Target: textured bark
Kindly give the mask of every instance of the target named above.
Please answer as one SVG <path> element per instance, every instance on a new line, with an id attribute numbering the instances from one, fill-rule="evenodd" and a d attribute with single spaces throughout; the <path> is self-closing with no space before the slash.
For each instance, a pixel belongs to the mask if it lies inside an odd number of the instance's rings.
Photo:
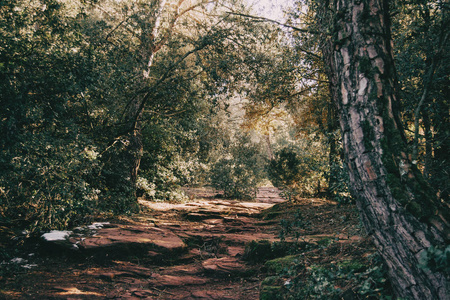
<path id="1" fill-rule="evenodd" d="M 273 159 L 274 159 L 273 151 L 270 137 L 270 133 L 268 132 L 265 136 L 267 146 L 267 150 L 268 156 L 269 161 Z"/>
<path id="2" fill-rule="evenodd" d="M 442 246 L 447 242 L 446 231 L 448 227 L 448 209 L 441 206 L 429 190 L 420 174 L 410 160 L 396 109 L 396 78 L 391 49 L 387 1 L 377 0 L 358 1 L 354 0 L 334 0 L 335 18 L 333 41 L 333 53 L 331 70 L 336 92 L 335 96 L 340 115 L 340 124 L 343 136 L 343 145 L 350 176 L 352 192 L 356 199 L 362 220 L 367 230 L 373 237 L 379 251 L 388 267 L 393 286 L 400 297 L 407 299 L 450 299 L 447 277 L 441 273 L 420 268 L 418 259 L 421 252 L 432 246 Z"/>
<path id="3" fill-rule="evenodd" d="M 134 191 L 136 190 L 137 177 L 140 165 L 141 159 L 143 155 L 143 145 L 141 127 L 141 122 L 139 118 L 142 113 L 140 109 L 140 102 L 136 100 L 131 103 L 131 104 L 127 113 L 128 118 L 125 123 L 130 125 L 132 129 L 125 137 L 127 144 L 124 152 L 125 156 L 124 158 L 125 168 L 128 168 L 128 175 L 130 179 L 131 186 Z"/>
<path id="4" fill-rule="evenodd" d="M 424 130 L 425 144 L 425 148 L 424 169 L 423 173 L 425 177 L 425 178 L 430 179 L 431 172 L 433 160 L 433 135 L 431 129 L 431 124 L 428 112 L 429 111 L 425 110 L 422 112 L 423 118 Z"/>

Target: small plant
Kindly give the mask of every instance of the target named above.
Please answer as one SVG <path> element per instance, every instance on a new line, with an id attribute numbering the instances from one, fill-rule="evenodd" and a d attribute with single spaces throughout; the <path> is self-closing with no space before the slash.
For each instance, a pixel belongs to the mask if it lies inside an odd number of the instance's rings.
<path id="1" fill-rule="evenodd" d="M 432 246 L 428 249 L 421 251 L 419 259 L 420 267 L 434 271 L 445 272 L 448 276 L 450 273 L 450 245 L 442 249 Z"/>
<path id="2" fill-rule="evenodd" d="M 386 279 L 387 273 L 380 260 L 379 255 L 374 255 L 367 264 L 357 261 L 345 261 L 327 266 L 317 265 L 310 266 L 306 279 L 303 277 L 297 277 L 293 280 L 288 293 L 291 297 L 290 299 L 362 299 L 391 299 L 389 282 Z M 347 296 L 343 297 L 344 293 Z"/>
<path id="3" fill-rule="evenodd" d="M 328 173 L 327 174 L 330 184 L 329 189 L 329 193 L 333 199 L 339 203 L 345 204 L 346 203 L 351 203 L 353 200 L 350 194 L 349 187 L 349 179 L 347 171 L 344 164 L 340 161 L 332 164 Z"/>
<path id="4" fill-rule="evenodd" d="M 298 209 L 294 214 L 294 218 L 290 220 L 285 219 L 281 219 L 280 222 L 280 228 L 279 237 L 281 242 L 284 242 L 289 235 L 292 235 L 295 239 L 297 242 L 301 236 L 301 232 L 300 231 L 301 229 L 305 229 L 308 227 L 309 223 L 305 221 L 303 217 L 300 209 Z"/>
<path id="5" fill-rule="evenodd" d="M 285 187 L 280 194 L 280 196 L 287 200 L 287 201 L 292 202 L 292 201 L 297 194 L 298 196 L 298 193 L 293 188 Z"/>

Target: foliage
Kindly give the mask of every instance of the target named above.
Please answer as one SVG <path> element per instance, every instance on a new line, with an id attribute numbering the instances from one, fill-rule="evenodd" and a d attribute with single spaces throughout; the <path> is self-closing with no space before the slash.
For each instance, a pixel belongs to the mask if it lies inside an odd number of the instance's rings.
<path id="1" fill-rule="evenodd" d="M 330 165 L 330 169 L 328 172 L 327 176 L 329 179 L 329 192 L 332 196 L 333 200 L 337 201 L 340 203 L 352 203 L 353 199 L 350 194 L 349 187 L 349 179 L 347 170 L 344 164 L 340 160 L 339 162 L 335 162 Z"/>
<path id="2" fill-rule="evenodd" d="M 179 191 L 180 186 L 205 183 L 210 166 L 229 153 L 225 146 L 219 149 L 223 154 L 215 156 L 214 136 L 218 130 L 209 124 L 218 109 L 217 97 L 230 97 L 266 61 L 250 59 L 256 53 L 246 40 L 266 39 L 268 31 L 242 17 L 225 14 L 225 6 L 181 1 L 179 10 L 168 4 L 160 9 L 165 10 L 158 28 L 156 7 L 161 1 L 102 1 L 10 0 L 0 5 L 0 89 L 2 109 L 0 113 L 0 133 L 1 163 L 0 185 L 1 217 L 5 222 L 38 230 L 69 227 L 98 212 L 131 213 L 137 209 L 136 183 L 149 199 L 179 201 L 185 197 Z M 238 178 L 234 195 L 250 195 L 260 178 L 261 161 L 251 146 L 243 146 L 245 155 L 233 154 L 238 164 L 245 165 L 247 169 L 238 168 L 235 173 Z M 252 162 L 259 168 L 247 168 Z"/>
<path id="3" fill-rule="evenodd" d="M 399 1 L 393 8 L 396 12 L 393 20 L 392 30 L 395 43 L 395 59 L 399 80 L 401 84 L 401 104 L 403 108 L 402 121 L 407 131 L 408 138 L 412 141 L 412 152 L 417 151 L 415 162 L 422 171 L 425 177 L 434 188 L 441 199 L 448 202 L 450 181 L 448 153 L 450 145 L 448 138 L 450 117 L 449 113 L 448 93 L 449 79 L 448 75 L 450 38 L 447 32 L 450 20 L 448 3 L 432 1 L 417 1 L 411 2 Z"/>
<path id="4" fill-rule="evenodd" d="M 289 220 L 285 219 L 281 219 L 280 222 L 280 230 L 279 237 L 281 242 L 283 242 L 291 235 L 295 238 L 296 242 L 301 236 L 300 229 L 307 229 L 310 225 L 308 221 L 305 221 L 303 217 L 300 209 L 296 209 L 298 210 L 293 214 L 293 218 Z"/>
<path id="5" fill-rule="evenodd" d="M 148 200 L 163 201 L 180 202 L 186 199 L 180 188 L 186 185 L 198 185 L 205 182 L 205 173 L 209 170 L 207 165 L 200 160 L 199 155 L 200 148 L 198 135 L 190 128 L 184 128 L 180 121 L 183 121 L 183 116 L 176 118 L 172 118 L 170 123 L 162 120 L 160 124 L 145 128 L 143 134 L 144 151 L 141 163 L 140 179 L 138 179 L 138 187 L 139 195 L 143 194 Z M 146 180 L 147 184 L 143 185 Z"/>
<path id="6" fill-rule="evenodd" d="M 246 199 L 255 199 L 258 185 L 264 178 L 265 161 L 259 149 L 258 145 L 251 143 L 249 136 L 243 135 L 237 138 L 236 144 L 230 146 L 230 153 L 226 156 L 218 160 L 211 168 L 211 184 L 219 190 L 223 190 L 225 198 Z"/>
<path id="7" fill-rule="evenodd" d="M 82 221 L 97 207 L 99 190 L 90 179 L 98 173 L 99 166 L 95 144 L 86 136 L 81 134 L 83 126 L 79 123 L 84 117 L 82 92 L 89 79 L 79 69 L 89 70 L 86 59 L 82 54 L 75 51 L 82 43 L 75 27 L 69 27 L 74 21 L 73 14 L 56 1 L 11 1 L 0 6 L 2 17 L 0 24 L 0 74 L 1 78 L 0 89 L 2 107 L 0 118 L 0 142 L 1 154 L 0 158 L 1 216 L 7 223 L 11 222 L 34 230 L 66 227 Z"/>
<path id="8" fill-rule="evenodd" d="M 280 188 L 291 187 L 295 186 L 300 180 L 302 171 L 301 166 L 302 161 L 301 160 L 293 149 L 285 148 L 275 154 L 275 158 L 271 160 L 269 165 L 268 172 L 270 180 L 272 181 L 274 185 Z"/>
<path id="9" fill-rule="evenodd" d="M 324 156 L 324 153 L 320 149 L 321 141 L 311 141 L 303 140 L 300 143 L 283 148 L 276 152 L 274 159 L 271 160 L 268 167 L 269 178 L 275 186 L 283 190 L 290 200 L 294 194 L 309 195 L 317 195 L 321 193 L 322 189 L 326 184 L 325 176 L 328 166 L 328 162 Z"/>
<path id="10" fill-rule="evenodd" d="M 361 297 L 365 299 L 392 299 L 389 283 L 386 279 L 387 274 L 385 269 L 381 263 L 378 256 L 374 255 L 368 263 L 363 263 L 356 261 L 345 261 L 327 266 L 319 265 L 312 265 L 306 269 L 307 276 L 298 274 L 305 272 L 305 268 L 298 262 L 284 271 L 289 277 L 293 278 L 288 284 L 285 293 L 285 299 L 340 299 L 345 298 L 358 299 Z"/>
<path id="11" fill-rule="evenodd" d="M 432 272 L 439 271 L 443 272 L 449 275 L 450 273 L 450 246 L 446 246 L 445 248 L 441 249 L 440 248 L 431 246 L 431 247 L 427 249 L 420 252 L 420 256 L 419 261 L 422 268 L 431 270 Z"/>
<path id="12" fill-rule="evenodd" d="M 34 230 L 43 230 L 51 228 L 65 228 L 84 221 L 92 214 L 98 206 L 98 199 L 100 192 L 94 184 L 90 184 L 90 178 L 98 169 L 98 163 L 95 158 L 95 151 L 81 145 L 81 141 L 66 144 L 65 140 L 58 140 L 42 134 L 37 134 L 31 139 L 21 143 L 21 153 L 16 152 L 14 157 L 3 157 L 2 165 L 3 169 L 3 175 L 0 179 L 0 185 L 2 189 L 2 216 L 7 217 L 8 221 L 16 223 L 20 222 L 24 226 Z"/>

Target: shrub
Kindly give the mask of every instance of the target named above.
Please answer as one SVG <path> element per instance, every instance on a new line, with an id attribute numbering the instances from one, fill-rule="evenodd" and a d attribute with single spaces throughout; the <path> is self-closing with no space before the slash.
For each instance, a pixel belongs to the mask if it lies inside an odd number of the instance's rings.
<path id="1" fill-rule="evenodd" d="M 2 171 L 0 177 L 1 193 L 0 197 L 1 207 L 0 215 L 8 222 L 12 222 L 33 232 L 41 230 L 66 228 L 84 221 L 98 206 L 100 190 L 88 180 L 98 167 L 97 155 L 95 148 L 85 147 L 79 142 L 66 143 L 62 140 L 55 139 L 50 136 L 35 134 L 33 137 L 21 143 L 21 150 L 15 149 L 14 154 L 5 152 L 1 159 Z"/>
<path id="2" fill-rule="evenodd" d="M 257 145 L 250 143 L 248 137 L 242 136 L 236 145 L 231 146 L 229 155 L 218 160 L 211 168 L 211 183 L 216 188 L 224 191 L 224 197 L 228 198 L 243 199 L 255 199 L 258 185 L 265 177 L 265 162 L 259 150 Z"/>

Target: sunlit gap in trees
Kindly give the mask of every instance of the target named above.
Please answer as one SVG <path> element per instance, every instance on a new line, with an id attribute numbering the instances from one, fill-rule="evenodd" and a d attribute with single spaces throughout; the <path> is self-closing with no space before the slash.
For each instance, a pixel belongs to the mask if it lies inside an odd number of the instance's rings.
<path id="1" fill-rule="evenodd" d="M 284 0 L 245 0 L 252 9 L 256 15 L 267 18 L 277 21 L 282 22 L 286 21 L 286 17 L 284 11 L 292 6 L 292 1 Z"/>

